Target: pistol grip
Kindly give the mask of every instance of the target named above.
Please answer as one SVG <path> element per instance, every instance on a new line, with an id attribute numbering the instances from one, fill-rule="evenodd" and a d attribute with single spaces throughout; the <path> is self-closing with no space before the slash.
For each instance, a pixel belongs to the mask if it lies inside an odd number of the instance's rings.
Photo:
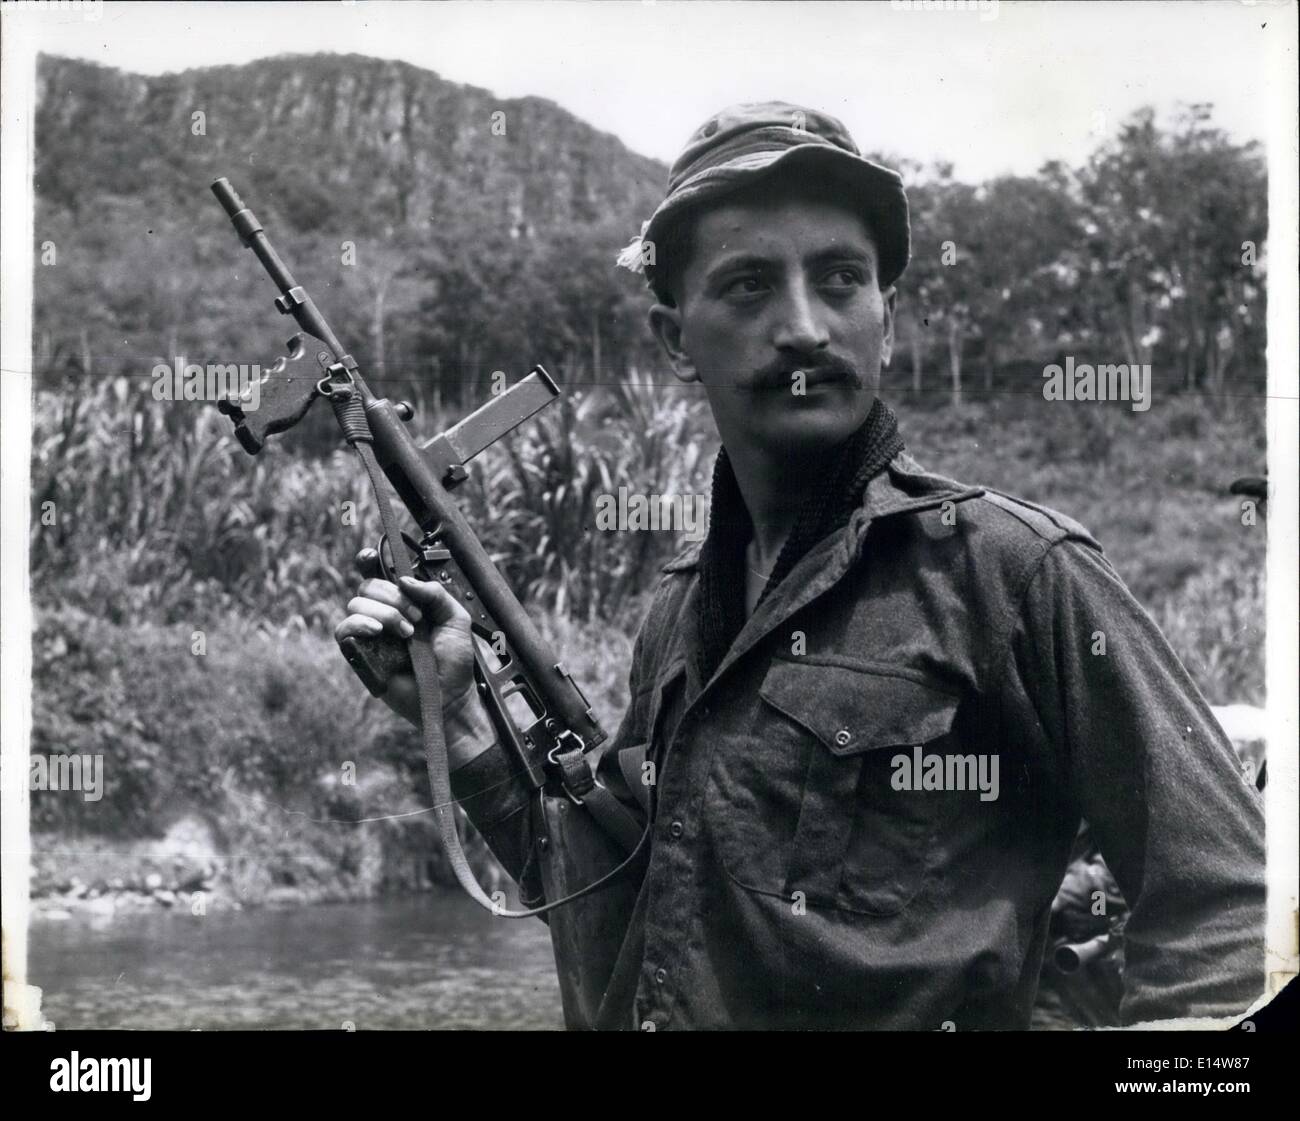
<path id="1" fill-rule="evenodd" d="M 413 669 L 406 641 L 385 634 L 380 636 L 349 637 L 342 640 L 340 646 L 344 656 L 370 693 L 376 697 L 382 697 L 386 693 L 389 682 L 394 675 L 403 673 L 410 674 Z"/>

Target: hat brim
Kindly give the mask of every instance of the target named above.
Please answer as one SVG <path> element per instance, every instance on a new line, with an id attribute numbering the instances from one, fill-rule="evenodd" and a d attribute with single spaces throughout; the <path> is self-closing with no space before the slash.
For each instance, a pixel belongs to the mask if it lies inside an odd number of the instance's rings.
<path id="1" fill-rule="evenodd" d="M 832 174 L 844 183 L 847 204 L 857 204 L 869 222 L 878 241 L 879 277 L 882 287 L 892 284 L 902 275 L 910 256 L 909 210 L 901 178 L 896 172 L 845 150 L 826 144 L 808 143 L 777 151 L 763 151 L 739 156 L 719 166 L 704 169 L 678 186 L 654 211 L 641 242 L 659 243 L 670 226 L 688 213 L 696 213 L 706 205 L 776 172 L 795 168 Z M 657 261 L 644 269 L 652 283 Z"/>

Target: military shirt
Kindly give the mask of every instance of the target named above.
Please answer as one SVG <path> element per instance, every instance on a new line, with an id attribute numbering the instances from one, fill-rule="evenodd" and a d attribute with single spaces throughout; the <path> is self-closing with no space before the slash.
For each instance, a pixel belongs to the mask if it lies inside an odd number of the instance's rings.
<path id="1" fill-rule="evenodd" d="M 1241 1013 L 1264 990 L 1264 829 L 1261 794 L 1241 777 L 1232 747 L 1184 667 L 1085 529 L 1061 513 L 931 474 L 903 452 L 869 484 L 848 525 L 815 545 L 748 619 L 710 680 L 697 678 L 699 543 L 667 564 L 634 647 L 629 706 L 616 734 L 599 750 L 598 778 L 650 824 L 641 858 L 613 885 L 548 914 L 568 1026 L 617 1029 L 802 1028 L 965 1030 L 1028 1028 L 1055 894 L 1082 818 L 1087 820 L 1129 904 L 1123 1021 Z M 577 807 L 531 795 L 497 745 L 453 773 L 453 788 L 529 903 L 579 888 L 626 855 Z"/>

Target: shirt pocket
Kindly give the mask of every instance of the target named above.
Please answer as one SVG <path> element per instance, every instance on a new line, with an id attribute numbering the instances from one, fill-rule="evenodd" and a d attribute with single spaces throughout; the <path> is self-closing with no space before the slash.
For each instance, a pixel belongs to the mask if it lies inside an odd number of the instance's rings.
<path id="1" fill-rule="evenodd" d="M 743 759 L 722 764 L 730 773 L 715 783 L 725 802 L 718 829 L 721 858 L 731 877 L 744 886 L 797 902 L 871 915 L 891 915 L 901 912 L 920 891 L 932 859 L 937 833 L 953 803 L 949 792 L 894 787 L 895 759 L 919 746 L 924 754 L 949 750 L 959 698 L 909 677 L 841 665 L 774 660 L 763 681 L 754 736 Z"/>

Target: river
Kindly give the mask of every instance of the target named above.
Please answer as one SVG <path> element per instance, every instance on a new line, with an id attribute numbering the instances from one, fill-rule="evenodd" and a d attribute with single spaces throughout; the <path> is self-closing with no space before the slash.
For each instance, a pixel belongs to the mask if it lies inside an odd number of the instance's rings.
<path id="1" fill-rule="evenodd" d="M 196 917 L 187 912 L 151 911 L 101 919 L 33 920 L 30 939 L 29 981 L 43 989 L 42 1012 L 58 1028 L 206 1030 L 247 1029 L 563 1029 L 563 1019 L 547 929 L 539 920 L 495 919 L 457 891 L 438 891 L 430 895 L 382 901 L 219 912 Z"/>

